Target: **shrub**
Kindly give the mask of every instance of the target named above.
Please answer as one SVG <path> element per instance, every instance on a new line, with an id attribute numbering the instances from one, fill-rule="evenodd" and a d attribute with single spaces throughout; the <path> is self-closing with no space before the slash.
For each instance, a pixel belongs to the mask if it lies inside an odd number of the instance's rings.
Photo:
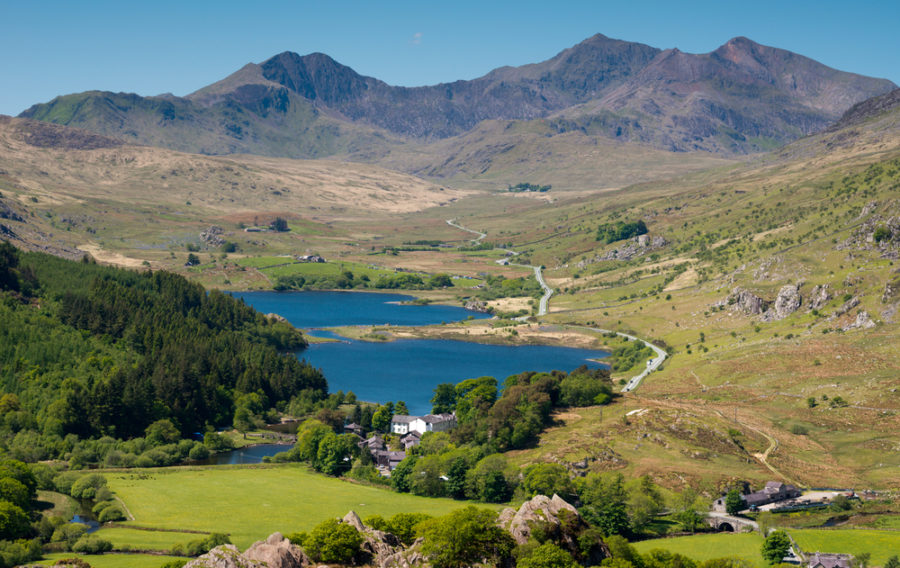
<path id="1" fill-rule="evenodd" d="M 203 460 L 208 458 L 210 454 L 209 448 L 202 444 L 196 442 L 190 450 L 188 455 L 191 460 Z"/>
<path id="2" fill-rule="evenodd" d="M 317 562 L 329 563 L 350 564 L 359 551 L 364 538 L 355 528 L 347 524 L 341 523 L 335 519 L 329 519 L 316 526 L 303 541 L 303 549 Z"/>
<path id="3" fill-rule="evenodd" d="M 123 510 L 117 505 L 112 505 L 102 510 L 98 517 L 98 521 L 102 523 L 126 520 L 126 516 Z"/>
<path id="4" fill-rule="evenodd" d="M 110 551 L 113 548 L 111 542 L 92 535 L 84 535 L 73 545 L 72 551 L 84 554 L 99 554 Z"/>
<path id="5" fill-rule="evenodd" d="M 77 499 L 94 499 L 97 490 L 106 485 L 108 481 L 100 474 L 89 474 L 81 477 L 74 482 L 71 487 L 70 495 Z"/>
<path id="6" fill-rule="evenodd" d="M 808 429 L 804 426 L 797 424 L 792 425 L 790 430 L 792 434 L 799 435 L 804 435 L 804 436 L 808 434 Z"/>
<path id="7" fill-rule="evenodd" d="M 69 549 L 88 531 L 88 526 L 81 523 L 65 523 L 57 528 L 53 533 L 51 538 L 51 542 L 64 542 L 67 549 Z"/>

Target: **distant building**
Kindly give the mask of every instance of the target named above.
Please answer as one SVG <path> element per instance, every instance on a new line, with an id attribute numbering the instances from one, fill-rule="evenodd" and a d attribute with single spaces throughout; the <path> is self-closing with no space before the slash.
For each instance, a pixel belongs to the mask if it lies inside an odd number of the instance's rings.
<path id="1" fill-rule="evenodd" d="M 299 255 L 294 257 L 298 262 L 309 263 L 324 263 L 326 262 L 325 258 L 318 255 Z"/>
<path id="2" fill-rule="evenodd" d="M 417 432 L 421 435 L 427 432 L 433 432 L 447 431 L 456 426 L 456 418 L 454 414 L 442 414 L 434 415 L 431 414 L 423 416 L 395 415 L 392 419 L 391 426 L 391 432 L 395 434 L 403 435 L 413 432 Z"/>
<path id="3" fill-rule="evenodd" d="M 792 485 L 788 485 L 781 482 L 773 481 L 769 481 L 762 490 L 742 496 L 748 508 L 759 507 L 771 503 L 799 497 L 801 494 L 800 490 Z"/>
<path id="4" fill-rule="evenodd" d="M 852 557 L 847 554 L 821 553 L 816 552 L 808 556 L 807 568 L 851 568 L 851 564 Z"/>
<path id="5" fill-rule="evenodd" d="M 395 451 L 381 450 L 372 453 L 372 456 L 377 466 L 384 468 L 388 468 L 392 472 L 406 456 L 406 451 Z"/>
<path id="6" fill-rule="evenodd" d="M 400 442 L 403 446 L 406 451 L 420 444 L 421 440 L 421 435 L 416 431 L 412 431 L 400 438 Z"/>

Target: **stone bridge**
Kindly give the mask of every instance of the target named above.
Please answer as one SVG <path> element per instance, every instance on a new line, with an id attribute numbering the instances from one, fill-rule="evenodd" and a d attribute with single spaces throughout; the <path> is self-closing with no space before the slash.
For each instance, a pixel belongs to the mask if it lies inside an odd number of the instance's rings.
<path id="1" fill-rule="evenodd" d="M 752 520 L 728 515 L 721 513 L 710 513 L 706 520 L 711 527 L 721 532 L 746 532 L 752 530 L 758 530 L 758 524 Z"/>

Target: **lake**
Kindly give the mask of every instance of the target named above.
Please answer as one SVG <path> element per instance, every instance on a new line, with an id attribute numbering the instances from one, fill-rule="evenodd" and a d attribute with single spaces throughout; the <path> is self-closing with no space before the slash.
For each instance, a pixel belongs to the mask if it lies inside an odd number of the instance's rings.
<path id="1" fill-rule="evenodd" d="M 261 444 L 215 454 L 204 460 L 191 462 L 192 465 L 229 465 L 258 464 L 263 462 L 263 457 L 272 456 L 278 453 L 287 451 L 291 449 L 293 445 L 287 444 Z"/>
<path id="2" fill-rule="evenodd" d="M 353 341 L 341 338 L 339 342 L 313 344 L 296 355 L 322 370 L 328 380 L 330 391 L 353 391 L 360 400 L 380 402 L 404 400 L 412 414 L 428 414 L 434 387 L 441 382 L 456 383 L 469 378 L 493 375 L 501 384 L 507 376 L 525 371 L 570 371 L 582 365 L 597 368 L 605 365 L 591 360 L 606 357 L 606 352 L 565 347 L 493 345 L 461 341 L 425 339 L 382 342 Z M 278 313 L 294 325 L 303 329 L 345 325 L 424 325 L 463 320 L 471 316 L 481 318 L 487 315 L 451 306 L 398 304 L 413 298 L 405 295 L 355 292 L 247 292 L 235 294 L 263 313 Z M 334 335 L 325 329 L 315 335 Z"/>

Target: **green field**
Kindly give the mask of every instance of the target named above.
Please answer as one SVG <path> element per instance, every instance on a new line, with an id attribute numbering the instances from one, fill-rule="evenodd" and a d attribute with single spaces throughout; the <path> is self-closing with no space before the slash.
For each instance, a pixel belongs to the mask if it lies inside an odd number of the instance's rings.
<path id="1" fill-rule="evenodd" d="M 127 549 L 145 551 L 151 550 L 160 551 L 169 551 L 175 544 L 185 544 L 193 540 L 206 538 L 206 534 L 188 533 L 128 528 L 118 526 L 101 528 L 96 534 L 100 537 L 111 542 L 115 550 L 123 550 Z"/>
<path id="2" fill-rule="evenodd" d="M 205 468 L 174 468 L 108 473 L 109 485 L 125 503 L 134 517 L 136 526 L 227 533 L 235 544 L 243 549 L 277 531 L 285 534 L 310 529 L 325 519 L 343 516 L 352 509 L 363 518 L 376 514 L 388 517 L 399 512 L 422 512 L 437 516 L 446 514 L 468 503 L 450 500 L 423 498 L 339 480 L 312 473 L 303 466 L 281 466 L 243 467 L 218 466 Z M 135 549 L 140 542 L 164 536 L 136 535 Z M 171 544 L 182 540 L 185 535 L 170 533 Z"/>
<path id="3" fill-rule="evenodd" d="M 900 555 L 900 531 L 857 529 L 831 529 L 825 530 L 803 529 L 796 529 L 788 531 L 804 552 L 825 552 L 858 554 L 867 552 L 871 554 L 871 564 L 876 565 L 882 565 L 891 555 Z"/>
<path id="4" fill-rule="evenodd" d="M 712 534 L 648 540 L 634 543 L 633 546 L 642 554 L 654 549 L 663 549 L 701 561 L 729 556 L 742 558 L 754 563 L 760 568 L 766 566 L 765 562 L 760 553 L 763 540 L 761 536 L 755 533 L 749 534 L 718 533 Z"/>
<path id="5" fill-rule="evenodd" d="M 57 554 L 46 555 L 43 560 L 37 562 L 38 565 L 51 566 L 57 561 L 63 559 L 77 557 L 82 558 L 86 561 L 94 568 L 159 568 L 169 561 L 178 559 L 183 560 L 186 559 L 177 557 L 139 554 L 115 554 L 93 555 L 81 555 L 73 553 L 55 553 Z"/>

